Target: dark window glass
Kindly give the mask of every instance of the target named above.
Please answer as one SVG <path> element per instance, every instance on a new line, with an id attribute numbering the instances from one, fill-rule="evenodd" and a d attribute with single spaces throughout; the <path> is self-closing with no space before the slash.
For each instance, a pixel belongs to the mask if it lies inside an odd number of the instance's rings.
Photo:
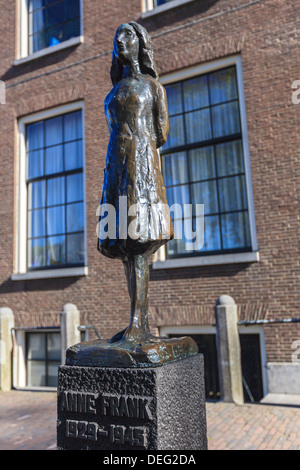
<path id="1" fill-rule="evenodd" d="M 80 0 L 29 0 L 28 17 L 29 45 L 29 53 L 33 53 L 47 47 L 50 47 L 72 38 L 80 35 Z"/>
<path id="2" fill-rule="evenodd" d="M 244 162 L 236 74 L 235 66 L 216 71 L 166 86 L 168 101 L 170 130 L 167 142 L 161 150 L 163 172 L 169 207 L 177 203 L 182 210 L 171 211 L 171 216 L 174 223 L 182 233 L 181 240 L 176 239 L 166 244 L 168 257 L 196 254 L 211 254 L 221 252 L 231 252 L 251 249 Z M 200 229 L 204 221 L 204 244 L 200 246 L 199 241 L 192 243 L 188 235 Z M 193 204 L 193 209 L 190 215 L 191 219 L 184 224 L 181 220 L 184 204 Z M 204 214 L 200 215 L 195 211 L 195 204 L 204 204 Z"/>
<path id="3" fill-rule="evenodd" d="M 82 126 L 81 110 L 71 113 L 28 125 L 26 135 L 27 153 L 28 227 L 27 265 L 29 270 L 63 266 L 82 265 L 84 261 L 84 247 L 83 238 L 84 224 L 82 149 Z"/>
<path id="4" fill-rule="evenodd" d="M 26 335 L 26 354 L 27 386 L 32 387 L 45 387 L 49 386 L 53 387 L 57 386 L 58 368 L 60 366 L 61 360 L 60 332 L 48 332 L 44 333 L 40 332 L 28 332 Z"/>

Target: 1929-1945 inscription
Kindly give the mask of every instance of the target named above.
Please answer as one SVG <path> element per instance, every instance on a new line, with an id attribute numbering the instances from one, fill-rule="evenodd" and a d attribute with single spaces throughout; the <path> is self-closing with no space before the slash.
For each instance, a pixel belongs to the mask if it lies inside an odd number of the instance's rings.
<path id="1" fill-rule="evenodd" d="M 151 421 L 153 418 L 151 410 L 151 406 L 152 398 L 136 397 L 125 395 L 114 395 L 64 391 L 61 395 L 59 407 L 60 413 L 66 413 L 73 418 L 74 414 L 88 415 L 97 415 L 97 418 L 106 417 L 130 418 Z M 84 419 L 66 419 L 65 424 L 65 438 L 80 439 L 96 442 L 107 438 L 110 444 L 125 444 L 138 447 L 145 448 L 147 441 L 147 430 L 146 426 L 132 426 L 126 425 L 126 419 L 123 424 L 114 424 L 106 422 L 101 423 Z"/>

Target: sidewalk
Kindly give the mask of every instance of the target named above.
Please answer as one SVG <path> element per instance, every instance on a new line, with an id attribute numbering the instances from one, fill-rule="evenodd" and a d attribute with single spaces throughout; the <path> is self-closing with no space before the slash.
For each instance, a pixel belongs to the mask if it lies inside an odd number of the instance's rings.
<path id="1" fill-rule="evenodd" d="M 269 450 L 273 449 L 284 450 L 300 450 L 300 407 L 262 404 L 247 404 L 240 406 L 229 403 L 218 403 L 207 402 L 207 412 L 208 446 L 209 450 Z M 56 392 L 34 392 L 12 391 L 0 393 L 0 450 L 54 450 L 56 446 Z"/>

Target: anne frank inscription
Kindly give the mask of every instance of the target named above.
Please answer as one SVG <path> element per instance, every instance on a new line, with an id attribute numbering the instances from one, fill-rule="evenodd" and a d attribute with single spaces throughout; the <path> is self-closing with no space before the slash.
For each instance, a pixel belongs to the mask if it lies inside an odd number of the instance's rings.
<path id="1" fill-rule="evenodd" d="M 105 446 L 105 444 L 118 444 L 142 449 L 147 447 L 147 422 L 153 421 L 153 415 L 151 409 L 153 409 L 153 399 L 148 397 L 135 397 L 124 395 L 115 395 L 88 393 L 66 391 L 61 393 L 59 404 L 59 413 L 61 417 L 66 417 L 65 422 L 65 438 L 75 440 L 90 441 Z"/>

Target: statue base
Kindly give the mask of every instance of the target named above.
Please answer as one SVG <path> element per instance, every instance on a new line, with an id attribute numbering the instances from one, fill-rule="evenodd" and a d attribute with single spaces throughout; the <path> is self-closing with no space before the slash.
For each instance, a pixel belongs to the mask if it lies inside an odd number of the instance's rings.
<path id="1" fill-rule="evenodd" d="M 100 367 L 153 367 L 158 366 L 194 355 L 198 353 L 198 347 L 194 340 L 190 337 L 170 338 L 156 337 L 149 333 L 139 339 L 135 337 L 131 339 L 126 338 L 126 334 L 123 335 L 120 340 L 115 341 L 109 340 L 96 340 L 88 342 L 79 343 L 69 348 L 66 353 L 66 365 Z"/>
<path id="2" fill-rule="evenodd" d="M 203 356 L 198 354 L 193 356 L 158 367 L 112 368 L 108 367 L 64 366 L 59 367 L 57 443 L 58 448 L 64 450 L 207 450 L 205 398 Z"/>

